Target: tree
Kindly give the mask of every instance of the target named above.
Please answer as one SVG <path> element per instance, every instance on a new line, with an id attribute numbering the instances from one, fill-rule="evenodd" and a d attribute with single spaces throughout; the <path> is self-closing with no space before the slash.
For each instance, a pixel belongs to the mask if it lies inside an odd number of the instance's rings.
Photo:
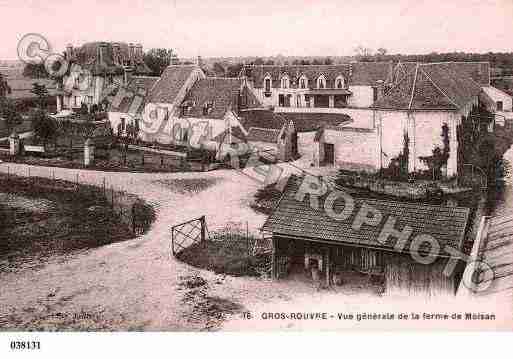
<path id="1" fill-rule="evenodd" d="M 381 56 L 385 56 L 387 53 L 387 49 L 383 48 L 378 48 L 377 51 L 377 55 Z"/>
<path id="2" fill-rule="evenodd" d="M 213 65 L 213 72 L 214 72 L 216 76 L 223 77 L 227 74 L 227 70 L 224 65 L 218 62 L 215 62 Z"/>
<path id="3" fill-rule="evenodd" d="M 229 77 L 234 78 L 239 77 L 241 71 L 243 67 L 243 64 L 241 63 L 237 63 L 239 64 L 229 65 L 227 68 L 226 72 L 226 76 Z"/>
<path id="4" fill-rule="evenodd" d="M 40 109 L 44 109 L 45 107 L 46 101 L 49 95 L 46 85 L 35 82 L 35 83 L 31 84 L 33 85 L 31 92 L 37 96 Z"/>
<path id="5" fill-rule="evenodd" d="M 158 48 L 154 48 L 145 53 L 143 59 L 146 64 L 152 71 L 152 76 L 160 76 L 165 69 L 167 67 L 171 64 L 175 64 L 177 61 L 177 56 L 172 49 Z"/>
<path id="6" fill-rule="evenodd" d="M 43 63 L 37 64 L 27 63 L 24 68 L 23 71 L 23 76 L 26 77 L 34 79 L 39 78 L 46 78 L 50 77 Z"/>
<path id="7" fill-rule="evenodd" d="M 34 127 L 34 131 L 35 137 L 42 142 L 45 147 L 47 142 L 51 140 L 56 138 L 58 126 L 55 120 L 46 114 L 46 112 L 42 110 L 37 110 L 31 115 L 31 119 Z"/>
<path id="8" fill-rule="evenodd" d="M 7 82 L 7 79 L 6 81 L 1 73 L 0 74 L 0 99 L 5 98 L 7 95 L 11 93 L 11 89 Z"/>
<path id="9" fill-rule="evenodd" d="M 265 62 L 264 59 L 263 59 L 259 57 L 257 57 L 253 62 L 254 65 L 264 65 Z"/>
<path id="10" fill-rule="evenodd" d="M 329 57 L 326 57 L 324 60 L 324 64 L 327 65 L 331 65 L 333 64 L 333 60 Z"/>
<path id="11" fill-rule="evenodd" d="M 22 122 L 22 118 L 18 112 L 14 103 L 9 99 L 0 97 L 0 118 L 4 118 L 6 127 L 8 133 L 11 133 L 14 128 Z"/>
<path id="12" fill-rule="evenodd" d="M 358 61 L 372 61 L 372 49 L 358 45 L 354 50 Z"/>

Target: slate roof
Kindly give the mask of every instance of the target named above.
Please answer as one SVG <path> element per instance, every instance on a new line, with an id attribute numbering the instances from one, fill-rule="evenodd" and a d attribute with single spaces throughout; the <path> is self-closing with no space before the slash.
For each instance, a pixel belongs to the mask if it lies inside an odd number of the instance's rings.
<path id="1" fill-rule="evenodd" d="M 248 131 L 247 140 L 250 141 L 260 142 L 273 143 L 277 143 L 278 141 L 281 130 L 279 129 L 265 128 L 251 127 Z"/>
<path id="2" fill-rule="evenodd" d="M 290 112 L 276 113 L 270 110 L 264 110 L 259 109 L 255 110 L 240 111 L 239 115 L 239 121 L 247 131 L 252 127 L 262 128 L 281 129 L 286 124 L 292 121 L 297 132 L 307 132 L 314 131 L 324 126 L 337 126 L 350 123 L 352 120 L 347 114 L 327 113 L 310 113 Z"/>
<path id="3" fill-rule="evenodd" d="M 343 76 L 346 81 L 349 85 L 358 85 L 371 86 L 376 85 L 378 81 L 386 81 L 391 79 L 393 67 L 391 62 L 354 62 L 356 63 L 331 65 L 260 65 L 246 66 L 242 71 L 246 76 L 252 80 L 254 88 L 263 88 L 264 78 L 269 74 L 272 79 L 272 88 L 279 88 L 281 77 L 286 74 L 290 77 L 290 88 L 298 88 L 300 77 L 304 75 L 308 80 L 308 87 L 312 88 L 316 87 L 316 81 L 319 76 L 324 75 L 327 88 L 335 88 L 335 81 L 338 76 Z"/>
<path id="4" fill-rule="evenodd" d="M 411 68 L 409 72 L 400 78 L 394 86 L 386 92 L 386 95 L 374 103 L 372 107 L 384 109 L 421 110 L 431 110 L 435 109 L 448 110 L 457 110 L 468 104 L 471 101 L 482 91 L 481 86 L 468 75 L 465 71 L 459 70 L 454 64 L 446 63 L 418 64 Z"/>
<path id="5" fill-rule="evenodd" d="M 242 79 L 232 78 L 207 78 L 198 80 L 187 94 L 184 100 L 184 105 L 188 105 L 191 109 L 181 117 L 208 118 L 221 119 L 225 116 L 226 112 L 232 109 L 236 112 L 238 109 L 238 102 L 242 83 Z M 204 109 L 207 104 L 212 104 L 210 113 L 205 113 Z"/>
<path id="6" fill-rule="evenodd" d="M 171 65 L 166 68 L 159 79 L 153 87 L 148 100 L 153 103 L 164 103 L 173 104 L 178 94 L 193 71 L 199 68 L 194 65 Z"/>
<path id="7" fill-rule="evenodd" d="M 107 42 L 90 42 L 72 50 L 72 56 L 70 62 L 78 64 L 84 68 L 90 70 L 93 75 L 116 75 L 123 74 L 123 64 L 132 65 L 135 74 L 145 75 L 152 72 L 144 62 L 142 56 L 136 54 L 131 60 L 129 56 L 129 46 L 127 43 L 119 42 L 119 51 L 114 48 L 115 43 Z M 102 46 L 102 55 L 100 60 L 99 51 Z"/>
<path id="8" fill-rule="evenodd" d="M 145 95 L 141 94 L 144 100 L 135 110 L 135 113 L 142 113 L 147 102 L 148 96 L 155 83 L 158 81 L 159 77 L 139 76 L 132 77 L 132 78 L 127 86 L 127 90 L 135 93 L 139 93 L 139 90 L 144 90 Z M 130 106 L 134 103 L 134 99 L 131 97 L 124 97 L 119 105 L 115 107 L 112 101 L 109 111 L 116 112 L 128 113 L 130 110 L 134 111 L 134 109 L 130 109 Z"/>
<path id="9" fill-rule="evenodd" d="M 283 195 L 274 211 L 267 219 L 262 229 L 275 235 L 300 237 L 306 240 L 331 242 L 349 245 L 363 246 L 392 251 L 397 240 L 390 236 L 385 243 L 380 243 L 377 238 L 390 215 L 397 219 L 393 228 L 401 230 L 407 225 L 412 228 L 412 233 L 405 245 L 405 251 L 410 248 L 411 240 L 418 235 L 431 235 L 437 240 L 441 248 L 448 245 L 456 249 L 461 248 L 465 234 L 470 210 L 462 207 L 450 207 L 404 202 L 397 202 L 353 197 L 355 204 L 352 214 L 345 220 L 336 220 L 327 215 L 324 209 L 324 202 L 327 195 L 319 198 L 319 210 L 311 207 L 308 193 L 302 202 L 296 200 L 295 196 L 300 186 L 301 177 L 291 176 L 284 190 Z M 353 221 L 361 208 L 364 204 L 379 211 L 383 215 L 379 225 L 373 226 L 365 224 L 358 230 L 352 228 Z M 333 207 L 335 213 L 340 213 L 344 208 L 344 200 L 335 200 Z M 420 247 L 421 252 L 429 251 L 429 244 Z M 440 254 L 448 256 L 446 252 L 442 250 Z"/>

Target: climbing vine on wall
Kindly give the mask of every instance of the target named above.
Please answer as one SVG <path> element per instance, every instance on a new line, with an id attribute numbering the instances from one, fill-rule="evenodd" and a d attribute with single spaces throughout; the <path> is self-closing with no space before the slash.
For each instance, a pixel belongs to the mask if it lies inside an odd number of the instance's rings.
<path id="1" fill-rule="evenodd" d="M 419 159 L 425 163 L 428 168 L 428 172 L 427 175 L 432 177 L 435 180 L 440 179 L 442 175 L 442 169 L 446 167 L 449 158 L 450 150 L 450 140 L 449 127 L 445 122 L 442 126 L 442 130 L 441 134 L 442 140 L 442 149 L 440 146 L 436 146 L 432 151 L 432 156 L 420 156 Z"/>

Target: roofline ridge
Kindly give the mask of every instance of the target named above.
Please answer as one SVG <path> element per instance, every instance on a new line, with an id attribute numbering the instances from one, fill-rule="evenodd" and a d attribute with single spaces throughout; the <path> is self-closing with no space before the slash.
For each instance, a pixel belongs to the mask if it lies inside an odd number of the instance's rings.
<path id="1" fill-rule="evenodd" d="M 413 82 L 412 86 L 412 90 L 408 107 L 408 109 L 412 109 L 411 108 L 413 101 L 415 92 L 416 84 L 418 73 L 419 65 L 417 64 L 415 69 L 415 73 Z"/>
<path id="2" fill-rule="evenodd" d="M 439 91 L 455 106 L 456 106 L 459 110 L 460 106 L 456 104 L 454 100 L 449 97 L 441 88 L 437 85 L 425 71 L 422 71 L 424 74 L 428 79 L 435 87 L 438 91 Z"/>

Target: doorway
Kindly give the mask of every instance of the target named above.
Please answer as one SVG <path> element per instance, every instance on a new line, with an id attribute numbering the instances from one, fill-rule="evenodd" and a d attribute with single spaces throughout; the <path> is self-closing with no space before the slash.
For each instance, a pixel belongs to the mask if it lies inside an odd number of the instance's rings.
<path id="1" fill-rule="evenodd" d="M 326 143 L 324 143 L 324 158 L 323 165 L 334 165 L 335 163 L 335 157 L 334 144 Z"/>

